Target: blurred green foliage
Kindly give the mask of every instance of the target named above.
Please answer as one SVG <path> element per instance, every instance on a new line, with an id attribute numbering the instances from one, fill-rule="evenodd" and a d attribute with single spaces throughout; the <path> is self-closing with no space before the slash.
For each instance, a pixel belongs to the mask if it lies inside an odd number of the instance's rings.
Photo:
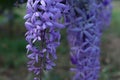
<path id="1" fill-rule="evenodd" d="M 2 9 L 9 8 L 13 8 L 14 4 L 16 1 L 17 0 L 10 0 L 12 1 L 8 0 L 0 0 L 0 11 Z M 6 5 L 7 5 L 7 6 L 6 7 Z"/>
<path id="2" fill-rule="evenodd" d="M 21 76 L 23 79 L 24 80 L 32 80 L 32 78 L 31 74 L 27 72 L 26 64 L 27 60 L 26 55 L 26 51 L 25 47 L 27 43 L 26 42 L 24 38 L 25 38 L 24 36 L 25 30 L 23 17 L 25 13 L 25 5 L 23 5 L 19 8 L 13 8 L 14 18 L 14 23 L 12 27 L 10 26 L 9 25 L 9 21 L 5 21 L 7 20 L 7 17 L 3 15 L 0 15 L 0 80 L 21 80 Z M 109 45 L 111 40 L 117 38 L 120 38 L 120 1 L 115 1 L 117 2 L 113 2 L 113 12 L 111 25 L 109 29 L 105 32 L 102 38 L 102 42 L 101 49 L 102 49 L 101 56 L 101 62 L 102 66 L 101 71 L 100 80 L 120 80 L 120 69 L 118 65 L 120 63 L 115 64 L 114 62 L 110 61 L 109 57 L 107 57 L 108 53 L 110 53 L 109 49 L 108 49 L 107 45 Z M 62 37 L 61 40 L 61 44 L 57 51 L 58 55 L 58 60 L 56 61 L 57 65 L 54 70 L 49 72 L 45 72 L 45 77 L 44 75 L 43 80 L 71 80 L 68 78 L 70 78 L 72 74 L 69 71 L 70 64 L 69 59 L 69 49 L 67 41 L 66 32 L 65 28 L 62 32 L 61 30 Z M 4 0 L 0 0 L 0 10 L 2 5 L 3 6 L 4 6 L 8 4 L 11 6 L 13 4 L 14 0 L 10 2 L 11 1 L 6 2 Z M 9 36 L 9 28 L 12 28 L 13 33 L 12 37 Z M 113 35 L 116 37 L 114 38 L 112 38 L 111 35 Z M 2 23 L 5 22 L 5 24 Z M 117 44 L 120 45 L 120 43 Z M 116 49 L 116 48 L 117 47 L 113 48 Z M 3 3 L 4 1 L 4 4 L 1 3 Z M 17 74 L 20 73 L 22 74 Z M 8 3 L 9 2 L 11 3 Z"/>

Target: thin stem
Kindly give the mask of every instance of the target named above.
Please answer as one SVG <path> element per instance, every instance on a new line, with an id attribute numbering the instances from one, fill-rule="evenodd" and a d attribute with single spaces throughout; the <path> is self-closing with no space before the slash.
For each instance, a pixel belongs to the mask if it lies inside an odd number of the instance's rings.
<path id="1" fill-rule="evenodd" d="M 44 49 L 45 36 L 45 31 L 47 30 L 42 30 L 41 33 L 41 48 Z M 42 78 L 44 67 L 44 60 L 45 54 L 44 57 L 40 59 L 41 64 L 41 68 L 42 68 L 40 72 L 40 80 L 42 80 Z"/>

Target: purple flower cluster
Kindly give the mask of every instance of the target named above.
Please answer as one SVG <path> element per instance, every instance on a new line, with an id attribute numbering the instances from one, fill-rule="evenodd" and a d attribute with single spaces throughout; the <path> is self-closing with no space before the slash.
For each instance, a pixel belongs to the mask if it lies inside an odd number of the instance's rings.
<path id="1" fill-rule="evenodd" d="M 70 14 L 66 16 L 66 22 L 70 23 L 68 26 L 68 32 L 67 30 L 68 36 L 68 38 L 70 45 L 71 62 L 74 66 L 75 67 L 70 69 L 76 73 L 74 77 L 73 76 L 73 80 L 97 80 L 99 76 L 100 64 L 99 57 L 100 59 L 100 42 L 102 31 L 104 28 L 105 24 L 109 24 L 110 19 L 109 21 L 110 13 L 111 9 L 108 8 L 111 2 L 108 2 L 111 0 L 103 0 L 105 1 L 99 0 L 76 0 L 78 1 L 72 0 L 67 1 L 67 2 L 70 6 Z M 108 19 L 107 22 L 104 20 Z"/>
<path id="2" fill-rule="evenodd" d="M 27 30 L 26 35 L 26 39 L 28 43 L 27 47 L 26 45 L 27 51 L 27 57 L 29 58 L 28 65 L 28 70 L 32 72 L 37 76 L 38 75 L 42 75 L 43 70 L 48 70 L 52 69 L 53 66 L 55 66 L 54 60 L 57 59 L 56 52 L 56 46 L 57 48 L 60 44 L 60 29 L 64 28 L 65 26 L 62 24 L 61 19 L 64 17 L 62 17 L 67 10 L 67 6 L 62 3 L 62 0 L 28 0 L 27 5 L 27 13 L 24 17 L 26 20 L 25 25 Z M 35 79 L 36 80 L 37 80 L 36 76 Z"/>
<path id="3" fill-rule="evenodd" d="M 51 70 L 55 65 L 54 60 L 57 59 L 56 53 L 56 49 L 60 44 L 60 36 L 61 38 L 60 31 L 61 29 L 67 27 L 68 39 L 70 47 L 71 61 L 71 63 L 75 66 L 71 70 L 75 72 L 75 77 L 74 75 L 73 80 L 97 80 L 99 76 L 100 64 L 99 57 L 100 59 L 100 43 L 101 35 L 106 25 L 107 27 L 110 23 L 111 9 L 111 0 L 28 0 L 27 3 L 27 13 L 24 17 L 26 20 L 25 25 L 27 30 L 26 35 L 26 39 L 28 43 L 27 47 L 26 45 L 27 51 L 27 57 L 29 58 L 28 65 L 28 70 L 34 73 L 35 75 L 36 76 L 40 75 L 41 76 L 43 72 L 43 70 Z M 38 78 L 36 77 L 35 76 L 34 80 L 38 80 Z"/>
<path id="4" fill-rule="evenodd" d="M 110 24 L 111 20 L 111 14 L 112 10 L 111 12 L 112 8 L 112 3 L 111 5 L 112 0 L 103 0 L 102 5 L 103 3 L 104 8 L 103 9 L 102 14 L 105 14 L 103 15 L 105 23 L 107 26 Z"/>

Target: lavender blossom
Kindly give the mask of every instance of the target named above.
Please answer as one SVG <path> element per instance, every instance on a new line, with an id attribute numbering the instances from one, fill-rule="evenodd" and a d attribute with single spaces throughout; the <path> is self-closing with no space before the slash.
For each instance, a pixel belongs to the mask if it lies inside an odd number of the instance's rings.
<path id="1" fill-rule="evenodd" d="M 29 58 L 28 65 L 28 70 L 32 72 L 37 76 L 40 75 L 40 80 L 41 80 L 41 76 L 43 72 L 43 70 L 51 70 L 53 66 L 55 66 L 54 60 L 57 59 L 56 53 L 56 49 L 60 44 L 60 29 L 64 28 L 64 26 L 60 21 L 63 15 L 63 13 L 65 13 L 67 6 L 62 3 L 62 0 L 28 0 L 27 5 L 27 13 L 24 18 L 26 19 L 25 25 L 27 30 L 26 37 L 26 39 L 28 43 L 27 47 L 26 45 L 27 51 L 27 57 Z M 36 80 L 39 78 L 35 77 L 34 80 Z"/>
<path id="2" fill-rule="evenodd" d="M 27 56 L 29 60 L 28 63 L 28 70 L 34 73 L 36 77 L 35 76 L 34 80 L 39 80 L 38 75 L 40 75 L 40 80 L 43 72 L 43 70 L 51 70 L 55 65 L 54 60 L 57 59 L 56 53 L 56 49 L 60 44 L 60 36 L 61 38 L 60 31 L 61 29 L 67 27 L 68 39 L 70 45 L 71 63 L 75 66 L 71 70 L 75 72 L 75 77 L 74 75 L 73 80 L 97 80 L 99 76 L 100 64 L 99 57 L 100 59 L 100 41 L 102 33 L 105 28 L 105 26 L 109 24 L 110 23 L 111 9 L 111 0 L 60 0 L 28 0 L 27 3 L 27 13 L 24 18 L 26 19 L 25 25 L 27 30 L 26 35 L 26 39 L 28 43 L 27 47 L 26 45 L 27 51 Z M 63 23 L 62 19 L 63 20 L 65 21 Z"/>
<path id="3" fill-rule="evenodd" d="M 99 22 L 98 25 L 101 25 L 101 27 L 99 27 L 102 33 L 105 29 L 106 31 L 106 28 L 110 25 L 111 19 L 111 11 L 112 13 L 111 9 L 112 11 L 112 6 L 111 2 L 113 1 L 109 0 L 99 0 L 101 1 L 98 0 L 96 5 L 98 5 L 97 9 L 98 8 L 96 11 L 97 13 L 97 18 Z"/>
<path id="4" fill-rule="evenodd" d="M 109 26 L 111 21 L 112 8 L 112 0 L 103 0 L 102 5 L 103 3 L 104 8 L 102 12 L 104 21 L 105 22 L 105 26 Z"/>
<path id="5" fill-rule="evenodd" d="M 67 2 L 70 6 L 70 14 L 66 16 L 66 22 L 69 23 L 68 27 L 68 31 L 67 32 L 68 34 L 68 38 L 70 45 L 71 52 L 70 50 L 71 58 L 71 63 L 75 66 L 71 70 L 75 72 L 75 77 L 74 75 L 73 80 L 97 80 L 99 78 L 100 62 L 99 60 L 100 56 L 100 42 L 102 31 L 103 30 L 105 25 L 104 24 L 108 23 L 106 22 L 102 21 L 109 18 L 107 18 L 108 13 L 106 13 L 106 7 L 108 4 L 108 2 L 106 2 L 104 3 L 105 5 L 103 6 L 103 3 L 104 2 L 100 1 L 100 4 L 98 4 L 99 2 L 96 0 L 78 0 L 76 1 L 72 0 L 68 0 Z M 101 5 L 101 3 L 104 8 L 100 9 Z M 101 17 L 102 14 L 105 17 Z M 103 13 L 104 11 L 104 15 Z"/>

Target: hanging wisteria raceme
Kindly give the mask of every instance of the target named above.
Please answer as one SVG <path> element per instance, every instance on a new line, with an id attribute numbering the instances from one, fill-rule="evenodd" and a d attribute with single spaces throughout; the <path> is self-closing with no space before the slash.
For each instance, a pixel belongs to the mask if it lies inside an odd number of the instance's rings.
<path id="1" fill-rule="evenodd" d="M 24 17 L 26 20 L 25 25 L 27 30 L 26 35 L 26 39 L 29 44 L 26 46 L 27 50 L 27 57 L 29 58 L 28 65 L 28 70 L 34 73 L 36 77 L 35 76 L 34 80 L 38 80 L 39 79 L 38 76 L 40 76 L 40 80 L 41 80 L 41 75 L 42 77 L 43 70 L 48 70 L 52 69 L 53 66 L 55 66 L 54 60 L 57 59 L 56 53 L 56 49 L 60 44 L 60 29 L 64 28 L 64 26 L 61 22 L 62 16 L 67 12 L 68 8 L 67 6 L 63 4 L 62 0 L 28 0 L 27 3 L 27 13 Z"/>
<path id="2" fill-rule="evenodd" d="M 70 50 L 71 57 L 71 61 L 74 66 L 75 67 L 70 69 L 75 72 L 75 77 L 74 75 L 73 80 L 96 80 L 99 78 L 100 62 L 99 60 L 100 56 L 100 42 L 102 31 L 105 27 L 104 26 L 109 23 L 110 11 L 112 10 L 107 8 L 109 6 L 110 2 L 109 3 L 104 0 L 105 1 L 100 0 L 100 3 L 99 0 L 67 0 L 67 2 L 70 6 L 70 14 L 66 16 L 66 22 L 69 23 L 68 28 L 68 32 L 67 30 L 68 36 L 68 38 L 70 45 L 71 52 Z M 108 19 L 107 22 L 104 20 Z"/>
<path id="3" fill-rule="evenodd" d="M 110 25 L 111 19 L 111 11 L 112 13 L 111 9 L 112 11 L 112 6 L 111 2 L 113 1 L 109 0 L 98 0 L 96 5 L 100 5 L 96 8 L 98 8 L 97 11 L 97 18 L 99 22 L 98 25 L 101 25 L 100 30 L 101 30 L 101 34 L 105 29 L 106 31 L 106 28 Z"/>
<path id="4" fill-rule="evenodd" d="M 54 60 L 57 59 L 56 53 L 56 49 L 60 44 L 60 30 L 63 28 L 67 27 L 68 39 L 70 46 L 71 63 L 75 66 L 71 70 L 75 72 L 75 76 L 71 79 L 76 80 L 97 80 L 99 76 L 100 64 L 99 57 L 100 59 L 100 40 L 104 29 L 110 24 L 111 12 L 111 0 L 28 0 L 27 3 L 27 13 L 24 18 L 26 19 L 25 25 L 27 30 L 26 35 L 26 39 L 28 43 L 27 47 L 26 45 L 27 51 L 27 57 L 29 58 L 28 65 L 28 70 L 34 73 L 36 77 L 35 76 L 34 80 L 39 80 L 38 76 L 40 76 L 40 80 L 43 73 L 43 70 L 51 70 L 55 65 Z M 18 0 L 23 2 L 26 0 Z"/>
<path id="5" fill-rule="evenodd" d="M 112 0 L 103 0 L 102 5 L 103 3 L 104 8 L 102 9 L 103 11 L 102 10 L 103 18 L 103 22 L 106 22 L 104 24 L 106 25 L 104 26 L 109 26 L 111 21 L 112 8 Z"/>

